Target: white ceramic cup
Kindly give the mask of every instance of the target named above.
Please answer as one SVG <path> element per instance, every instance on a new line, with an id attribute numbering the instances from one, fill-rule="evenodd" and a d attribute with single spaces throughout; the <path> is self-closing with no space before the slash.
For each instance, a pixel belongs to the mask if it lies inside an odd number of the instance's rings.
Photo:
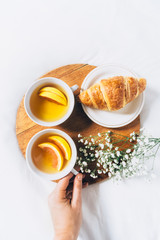
<path id="1" fill-rule="evenodd" d="M 74 168 L 76 162 L 77 154 L 77 150 L 74 142 L 70 136 L 64 132 L 60 130 L 56 129 L 46 129 L 39 132 L 32 137 L 27 146 L 26 153 L 26 161 L 29 168 L 32 172 L 39 176 L 44 178 L 48 180 L 56 180 L 60 179 L 64 177 L 69 173 L 71 172 L 75 175 L 79 174 L 78 173 Z M 71 159 L 69 160 L 69 164 L 61 171 L 57 173 L 53 173 L 51 174 L 43 172 L 38 169 L 33 162 L 32 157 L 32 153 L 31 155 L 33 145 L 34 143 L 38 138 L 46 133 L 50 133 L 54 135 L 58 135 L 64 138 L 69 144 L 71 148 Z"/>
<path id="2" fill-rule="evenodd" d="M 43 78 L 34 82 L 28 89 L 25 95 L 24 102 L 25 111 L 32 121 L 33 121 L 38 124 L 43 126 L 50 127 L 56 126 L 62 123 L 68 119 L 72 112 L 74 107 L 75 101 L 73 92 L 77 90 L 78 89 L 78 85 L 73 85 L 75 86 L 70 87 L 63 81 L 59 79 L 51 77 L 47 77 Z M 43 86 L 47 86 L 47 84 L 53 84 L 59 86 L 65 91 L 68 98 L 69 105 L 68 110 L 64 116 L 58 120 L 49 122 L 38 119 L 32 112 L 30 106 L 30 99 L 33 92 L 38 86 L 43 87 Z"/>

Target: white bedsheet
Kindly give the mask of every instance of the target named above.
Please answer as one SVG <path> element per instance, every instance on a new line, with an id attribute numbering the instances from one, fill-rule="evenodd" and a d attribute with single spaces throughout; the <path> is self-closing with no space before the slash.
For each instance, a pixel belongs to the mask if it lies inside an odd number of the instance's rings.
<path id="1" fill-rule="evenodd" d="M 13 0 L 0 1 L 0 122 L 1 129 L 0 136 L 0 240 L 7 240 L 13 239 L 20 240 L 42 240 L 52 239 L 54 234 L 47 203 L 48 195 L 54 187 L 54 183 L 46 182 L 32 175 L 27 168 L 25 161 L 18 147 L 15 132 L 16 112 L 19 104 L 27 88 L 32 81 L 51 69 L 67 64 L 78 63 L 86 63 L 96 65 L 115 63 L 127 66 L 147 79 L 147 85 L 145 105 L 141 115 L 141 124 L 155 137 L 160 137 L 160 48 L 160 29 L 159 25 L 160 19 L 160 2 L 156 0 L 127 0 L 111 0 L 83 0 L 79 1 L 71 0 Z M 109 181 L 91 186 L 83 191 L 83 223 L 80 233 L 79 240 L 160 240 L 160 178 L 158 174 L 160 170 L 160 154 L 158 154 L 156 162 L 156 171 L 158 176 L 151 183 L 147 183 L 143 178 L 135 178 L 122 182 L 117 185 Z"/>

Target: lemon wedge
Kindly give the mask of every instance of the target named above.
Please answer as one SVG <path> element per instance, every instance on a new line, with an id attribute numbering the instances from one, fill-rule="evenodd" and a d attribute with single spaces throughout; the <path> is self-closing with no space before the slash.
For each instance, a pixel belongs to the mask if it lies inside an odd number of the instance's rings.
<path id="1" fill-rule="evenodd" d="M 39 93 L 44 92 L 49 92 L 55 94 L 56 94 L 60 97 L 64 99 L 65 102 L 67 102 L 67 100 L 65 96 L 59 89 L 52 87 L 45 87 L 41 89 L 40 89 Z"/>
<path id="2" fill-rule="evenodd" d="M 55 143 L 61 150 L 64 155 L 64 156 L 66 160 L 70 160 L 71 156 L 71 150 L 70 146 L 67 141 L 63 138 L 59 136 L 51 136 L 50 135 L 49 140 L 53 141 L 53 143 Z"/>
<path id="3" fill-rule="evenodd" d="M 51 92 L 39 92 L 39 96 L 40 96 L 49 100 L 54 101 L 62 105 L 66 106 L 67 104 L 67 100 L 66 99 L 64 100 L 63 98 L 56 94 Z"/>
<path id="4" fill-rule="evenodd" d="M 52 152 L 53 157 L 52 162 L 53 160 L 52 166 L 53 164 L 53 167 L 57 169 L 59 172 L 62 169 L 64 160 L 63 156 L 60 149 L 59 148 L 59 147 L 52 143 L 48 142 L 43 142 L 45 143 L 38 144 L 38 148 L 39 146 L 42 150 L 46 151 L 49 150 L 50 152 L 51 154 Z"/>

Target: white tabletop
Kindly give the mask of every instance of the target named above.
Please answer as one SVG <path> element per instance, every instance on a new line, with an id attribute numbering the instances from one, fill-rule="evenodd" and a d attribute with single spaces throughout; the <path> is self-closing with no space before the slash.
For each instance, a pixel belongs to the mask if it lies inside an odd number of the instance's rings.
<path id="1" fill-rule="evenodd" d="M 145 105 L 141 115 L 141 125 L 147 129 L 154 137 L 160 137 L 160 115 L 159 111 L 160 99 L 160 34 L 159 27 L 160 17 L 159 13 L 160 1 L 140 0 L 129 1 L 107 0 L 83 0 L 79 1 L 71 0 L 44 0 L 13 0 L 8 0 L 0 2 L 0 84 L 1 88 L 0 95 L 0 146 L 1 151 L 0 164 L 0 239 L 5 240 L 15 239 L 20 240 L 35 240 L 53 239 L 53 230 L 47 203 L 47 197 L 56 184 L 37 178 L 30 173 L 18 146 L 15 133 L 16 113 L 19 104 L 26 90 L 30 83 L 46 72 L 60 66 L 75 63 L 86 63 L 96 65 L 114 63 L 125 65 L 147 79 L 147 85 Z M 83 222 L 79 238 L 81 240 L 160 240 L 160 177 L 158 176 L 151 183 L 147 183 L 144 178 L 134 178 L 117 184 L 107 181 L 89 187 L 83 191 Z M 158 153 L 156 173 L 160 170 L 158 161 L 160 156 Z"/>

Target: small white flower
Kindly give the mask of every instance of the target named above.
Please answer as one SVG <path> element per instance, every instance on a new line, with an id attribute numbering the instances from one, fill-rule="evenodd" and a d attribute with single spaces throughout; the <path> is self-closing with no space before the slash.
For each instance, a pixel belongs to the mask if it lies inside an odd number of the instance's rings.
<path id="1" fill-rule="evenodd" d="M 119 147 L 116 147 L 115 150 L 118 151 Z"/>
<path id="2" fill-rule="evenodd" d="M 111 172 L 108 172 L 108 176 L 110 179 L 112 175 Z"/>
<path id="3" fill-rule="evenodd" d="M 83 149 L 83 153 L 86 153 L 88 151 L 85 149 Z"/>
<path id="4" fill-rule="evenodd" d="M 110 173 L 114 174 L 114 168 L 112 166 L 110 169 Z"/>
<path id="5" fill-rule="evenodd" d="M 111 153 L 111 157 L 114 158 L 115 156 L 115 154 L 113 153 Z"/>
<path id="6" fill-rule="evenodd" d="M 103 154 L 103 150 L 99 150 L 100 155 L 102 156 Z"/>
<path id="7" fill-rule="evenodd" d="M 91 142 L 90 141 L 88 145 L 91 146 Z"/>
<path id="8" fill-rule="evenodd" d="M 111 145 L 107 142 L 106 141 L 106 146 L 110 147 L 109 146 Z"/>
<path id="9" fill-rule="evenodd" d="M 103 174 L 106 174 L 106 170 L 103 170 Z"/>
<path id="10" fill-rule="evenodd" d="M 116 158 L 114 161 L 117 165 L 118 161 Z"/>
<path id="11" fill-rule="evenodd" d="M 83 167 L 80 167 L 80 170 L 83 174 L 84 170 Z"/>
<path id="12" fill-rule="evenodd" d="M 123 160 L 122 163 L 121 163 L 124 168 L 126 165 L 126 164 Z"/>
<path id="13" fill-rule="evenodd" d="M 136 138 L 134 135 L 132 138 L 135 142 Z"/>
<path id="14" fill-rule="evenodd" d="M 82 135 L 80 134 L 78 134 L 78 138 L 82 137 Z"/>
<path id="15" fill-rule="evenodd" d="M 87 145 L 88 143 L 87 139 L 86 141 L 85 139 L 84 145 Z"/>
<path id="16" fill-rule="evenodd" d="M 81 140 L 79 141 L 83 143 L 85 141 L 83 139 L 79 139 Z"/>
<path id="17" fill-rule="evenodd" d="M 97 163 L 97 166 L 100 167 L 100 165 L 101 164 Z"/>
<path id="18" fill-rule="evenodd" d="M 116 165 L 118 164 L 113 163 L 113 167 L 117 169 L 118 168 L 120 168 Z"/>
<path id="19" fill-rule="evenodd" d="M 127 149 L 126 152 L 126 153 L 130 153 L 131 151 L 131 149 Z"/>
<path id="20" fill-rule="evenodd" d="M 82 163 L 85 168 L 87 165 L 88 165 L 86 161 L 83 161 Z"/>
<path id="21" fill-rule="evenodd" d="M 96 173 L 91 172 L 90 176 L 93 178 L 94 178 L 95 174 Z"/>
<path id="22" fill-rule="evenodd" d="M 110 166 L 113 164 L 110 162 L 106 163 Z"/>
<path id="23" fill-rule="evenodd" d="M 88 153 L 85 153 L 84 155 L 85 157 L 88 156 Z"/>
<path id="24" fill-rule="evenodd" d="M 102 170 L 98 170 L 98 172 L 97 170 L 98 174 L 102 174 Z"/>
<path id="25" fill-rule="evenodd" d="M 107 169 L 107 164 L 103 164 L 103 168 L 106 169 Z"/>
<path id="26" fill-rule="evenodd" d="M 130 143 L 131 142 L 134 140 L 130 139 Z"/>
<path id="27" fill-rule="evenodd" d="M 124 157 L 126 158 L 124 159 L 127 159 L 128 161 L 129 157 L 126 153 Z"/>
<path id="28" fill-rule="evenodd" d="M 101 133 L 98 133 L 98 136 L 101 137 Z"/>
<path id="29" fill-rule="evenodd" d="M 83 150 L 83 148 L 80 147 L 79 150 L 81 153 Z"/>
<path id="30" fill-rule="evenodd" d="M 104 149 L 104 144 L 102 144 L 100 143 L 99 145 L 101 149 Z"/>
<path id="31" fill-rule="evenodd" d="M 131 137 L 134 136 L 135 136 L 135 132 L 132 132 L 130 135 Z"/>
<path id="32" fill-rule="evenodd" d="M 90 147 L 90 150 L 94 150 L 94 148 L 92 147 Z"/>
<path id="33" fill-rule="evenodd" d="M 99 153 L 97 152 L 95 155 L 96 159 L 97 158 L 99 157 Z"/>
<path id="34" fill-rule="evenodd" d="M 92 138 L 91 137 L 91 142 L 94 143 L 96 141 Z"/>
<path id="35" fill-rule="evenodd" d="M 111 144 L 110 143 L 109 148 L 112 149 L 113 145 Z"/>
<path id="36" fill-rule="evenodd" d="M 117 150 L 116 155 L 119 157 L 121 155 L 119 150 L 118 152 Z"/>
<path id="37" fill-rule="evenodd" d="M 95 179 L 99 177 L 97 176 L 96 174 L 93 178 Z"/>

